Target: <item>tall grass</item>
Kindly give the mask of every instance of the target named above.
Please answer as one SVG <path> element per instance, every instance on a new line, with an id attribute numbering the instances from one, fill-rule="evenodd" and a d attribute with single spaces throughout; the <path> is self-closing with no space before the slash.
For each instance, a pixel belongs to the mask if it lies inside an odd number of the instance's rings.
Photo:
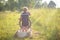
<path id="1" fill-rule="evenodd" d="M 31 18 L 32 24 L 31 28 L 32 26 L 32 30 L 36 30 L 36 31 L 40 32 L 40 35 L 36 36 L 33 35 L 33 36 L 32 40 L 54 40 L 58 39 L 57 36 L 57 29 L 59 29 L 60 28 L 59 25 L 60 27 L 59 23 L 60 25 L 59 19 L 60 21 L 60 13 L 59 15 L 60 11 L 59 12 L 60 9 L 31 9 L 29 10 L 31 14 L 30 20 Z M 0 40 L 14 40 L 13 37 L 15 33 L 18 29 L 20 29 L 19 25 L 18 25 L 20 14 L 19 12 L 11 12 L 7 11 L 5 12 L 0 12 Z M 25 38 L 25 40 L 31 40 L 29 38 Z M 59 34 L 60 32 L 60 31 L 58 32 Z M 20 40 L 20 39 L 19 38 L 19 40 Z"/>

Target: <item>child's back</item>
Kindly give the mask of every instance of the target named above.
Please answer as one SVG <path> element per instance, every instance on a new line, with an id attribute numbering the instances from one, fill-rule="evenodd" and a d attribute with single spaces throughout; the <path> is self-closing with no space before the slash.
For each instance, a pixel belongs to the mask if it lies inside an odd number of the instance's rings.
<path id="1" fill-rule="evenodd" d="M 24 13 L 21 14 L 22 26 L 29 26 L 29 17 L 30 13 L 28 12 Z"/>
<path id="2" fill-rule="evenodd" d="M 20 21 L 21 19 L 20 24 L 21 28 L 23 29 L 27 29 L 31 27 L 31 23 L 30 18 L 29 19 L 30 14 L 27 10 L 27 8 L 24 8 L 23 12 L 21 14 Z"/>

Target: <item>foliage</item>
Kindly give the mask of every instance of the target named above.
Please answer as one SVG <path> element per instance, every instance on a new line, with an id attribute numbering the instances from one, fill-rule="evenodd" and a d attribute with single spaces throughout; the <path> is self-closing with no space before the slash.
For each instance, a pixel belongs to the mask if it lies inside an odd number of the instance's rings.
<path id="1" fill-rule="evenodd" d="M 48 5 L 49 8 L 55 8 L 56 6 L 55 2 L 54 1 L 50 1 L 50 3 Z"/>
<path id="2" fill-rule="evenodd" d="M 2 0 L 0 2 L 3 2 L 3 4 L 0 3 L 1 4 L 0 7 L 3 7 L 4 6 L 4 8 L 5 10 L 10 10 L 13 11 L 13 10 L 20 10 L 22 7 L 27 6 L 27 7 L 30 7 L 30 8 L 33 7 L 34 4 L 34 0 L 16 0 L 16 1 L 15 0 L 8 0 L 8 1 Z M 4 5 L 3 4 L 4 4 Z M 3 6 L 2 6 L 3 5 Z"/>
<path id="3" fill-rule="evenodd" d="M 22 7 L 27 6 L 25 7 L 32 8 L 55 8 L 56 6 L 55 2 L 54 1 L 50 1 L 50 3 L 48 5 L 46 2 L 42 3 L 42 0 L 0 0 L 0 10 L 8 10 L 12 11 L 16 10 L 20 11 Z"/>
<path id="4" fill-rule="evenodd" d="M 2 11 L 4 6 L 3 7 L 3 3 L 0 3 L 0 11 Z"/>

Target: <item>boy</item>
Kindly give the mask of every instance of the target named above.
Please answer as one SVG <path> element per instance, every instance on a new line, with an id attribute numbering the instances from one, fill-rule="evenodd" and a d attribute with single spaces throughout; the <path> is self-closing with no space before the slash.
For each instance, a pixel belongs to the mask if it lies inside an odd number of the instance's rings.
<path id="1" fill-rule="evenodd" d="M 29 18 L 30 14 L 30 12 L 28 12 L 28 8 L 26 7 L 23 8 L 23 13 L 22 11 L 21 16 L 19 20 L 19 24 L 22 30 L 23 31 L 27 31 L 30 27 L 31 29 L 31 22 Z"/>

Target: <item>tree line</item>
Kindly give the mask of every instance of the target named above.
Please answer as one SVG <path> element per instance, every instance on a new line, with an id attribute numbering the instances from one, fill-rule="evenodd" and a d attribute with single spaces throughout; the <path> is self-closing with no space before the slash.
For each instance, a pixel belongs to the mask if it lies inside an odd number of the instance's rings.
<path id="1" fill-rule="evenodd" d="M 42 0 L 0 0 L 0 11 L 5 10 L 12 10 L 10 11 L 16 10 L 20 11 L 22 7 L 26 6 L 30 8 L 43 8 L 41 7 L 47 8 L 45 7 L 51 8 L 55 8 L 56 6 L 55 2 L 51 1 L 50 2 L 48 5 L 46 2 L 42 3 Z"/>

